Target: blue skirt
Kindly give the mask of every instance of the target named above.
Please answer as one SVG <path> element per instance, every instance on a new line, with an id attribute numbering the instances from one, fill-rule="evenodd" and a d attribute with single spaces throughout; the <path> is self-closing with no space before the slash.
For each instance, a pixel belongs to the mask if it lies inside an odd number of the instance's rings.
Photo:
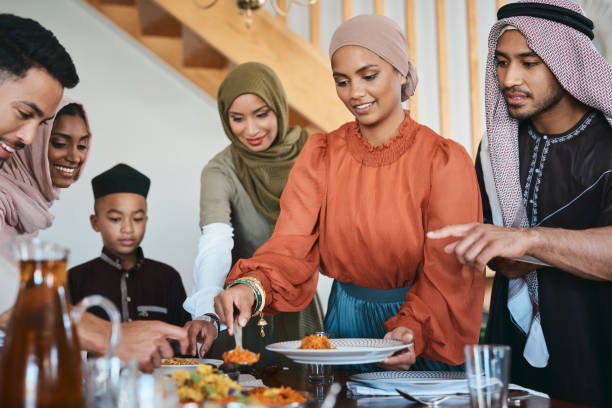
<path id="1" fill-rule="evenodd" d="M 411 286 L 386 290 L 366 288 L 350 283 L 342 283 L 334 280 L 331 290 L 325 322 L 325 330 L 336 334 L 337 338 L 383 338 L 386 333 L 384 323 L 391 317 L 397 314 L 405 300 L 405 294 L 410 290 Z M 415 363 L 411 366 L 410 370 L 421 371 L 464 371 L 464 365 L 452 366 L 438 361 L 434 361 L 418 356 Z M 347 366 L 342 368 L 364 371 L 380 371 L 381 367 L 374 364 Z"/>

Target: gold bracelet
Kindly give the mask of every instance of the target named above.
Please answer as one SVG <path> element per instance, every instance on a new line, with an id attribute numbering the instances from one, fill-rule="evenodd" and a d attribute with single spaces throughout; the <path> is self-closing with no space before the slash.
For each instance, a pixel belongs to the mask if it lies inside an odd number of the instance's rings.
<path id="1" fill-rule="evenodd" d="M 254 277 L 249 276 L 240 278 L 240 280 L 249 282 L 253 286 L 249 285 L 256 291 L 256 296 L 259 295 L 260 301 L 252 315 L 254 316 L 262 311 L 265 306 L 266 300 L 266 294 L 260 281 Z"/>
<path id="2" fill-rule="evenodd" d="M 260 334 L 262 338 L 265 337 L 265 333 L 264 328 L 268 323 L 263 316 L 263 309 L 266 303 L 266 293 L 261 282 L 257 278 L 250 276 L 246 276 L 248 277 L 242 278 L 247 280 L 253 284 L 257 289 L 260 293 L 261 297 L 261 301 L 259 307 L 253 314 L 253 316 L 259 313 L 259 319 L 257 324 L 260 328 Z"/>

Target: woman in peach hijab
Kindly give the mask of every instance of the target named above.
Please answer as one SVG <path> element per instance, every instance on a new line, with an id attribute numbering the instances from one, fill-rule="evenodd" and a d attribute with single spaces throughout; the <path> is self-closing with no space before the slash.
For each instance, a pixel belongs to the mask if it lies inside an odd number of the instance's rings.
<path id="1" fill-rule="evenodd" d="M 235 323 L 244 326 L 254 306 L 264 299 L 266 313 L 302 310 L 315 295 L 319 270 L 335 279 L 324 327 L 342 337 L 358 337 L 396 339 L 411 345 L 407 352 L 388 358 L 380 364 L 391 369 L 441 370 L 462 369 L 464 344 L 478 343 L 484 292 L 484 275 L 458 263 L 452 254 L 444 253 L 445 241 L 427 240 L 425 234 L 444 225 L 480 221 L 482 216 L 479 192 L 472 161 L 462 146 L 413 121 L 402 105 L 414 92 L 417 82 L 416 72 L 409 59 L 404 35 L 392 20 L 379 15 L 364 15 L 350 19 L 339 27 L 332 38 L 329 53 L 338 96 L 356 119 L 329 133 L 311 135 L 293 169 L 281 199 L 281 212 L 273 236 L 249 259 L 240 260 L 233 268 L 227 280 L 228 288 L 215 298 L 215 308 L 232 333 Z M 234 306 L 241 310 L 235 322 Z"/>

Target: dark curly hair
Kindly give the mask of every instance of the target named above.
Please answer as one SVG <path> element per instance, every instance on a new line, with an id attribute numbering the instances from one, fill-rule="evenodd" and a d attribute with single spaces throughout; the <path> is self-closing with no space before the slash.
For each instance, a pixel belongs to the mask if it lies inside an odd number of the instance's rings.
<path id="1" fill-rule="evenodd" d="M 12 78 L 23 78 L 31 67 L 43 68 L 65 88 L 72 88 L 78 84 L 79 80 L 73 61 L 68 53 L 51 31 L 47 30 L 34 20 L 20 17 L 10 14 L 0 14 L 0 82 Z"/>

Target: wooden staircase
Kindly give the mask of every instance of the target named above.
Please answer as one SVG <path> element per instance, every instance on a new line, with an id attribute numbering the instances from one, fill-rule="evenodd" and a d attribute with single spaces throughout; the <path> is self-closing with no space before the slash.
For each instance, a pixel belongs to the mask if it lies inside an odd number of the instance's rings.
<path id="1" fill-rule="evenodd" d="M 330 131 L 352 118 L 335 94 L 335 89 L 328 58 L 316 48 L 290 29 L 278 18 L 261 9 L 254 13 L 252 26 L 248 28 L 232 1 L 222 0 L 210 9 L 202 9 L 196 6 L 193 0 L 84 0 L 208 94 L 216 99 L 218 87 L 231 67 L 247 61 L 256 61 L 264 63 L 274 69 L 284 85 L 290 107 L 290 124 L 303 126 L 315 131 Z"/>

